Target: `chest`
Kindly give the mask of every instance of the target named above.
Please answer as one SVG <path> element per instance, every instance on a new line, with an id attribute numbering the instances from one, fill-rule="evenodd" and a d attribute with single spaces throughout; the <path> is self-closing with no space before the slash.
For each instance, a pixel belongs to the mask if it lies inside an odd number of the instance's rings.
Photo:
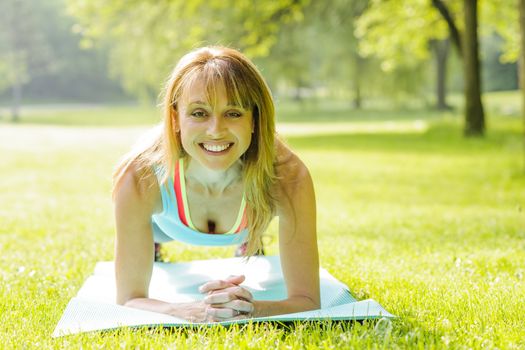
<path id="1" fill-rule="evenodd" d="M 186 188 L 186 196 L 189 214 L 191 221 L 196 229 L 202 232 L 219 233 L 225 233 L 231 230 L 237 222 L 240 214 L 242 216 L 241 207 L 243 196 L 243 190 L 241 185 L 219 194 L 214 194 L 204 190 L 190 186 Z"/>

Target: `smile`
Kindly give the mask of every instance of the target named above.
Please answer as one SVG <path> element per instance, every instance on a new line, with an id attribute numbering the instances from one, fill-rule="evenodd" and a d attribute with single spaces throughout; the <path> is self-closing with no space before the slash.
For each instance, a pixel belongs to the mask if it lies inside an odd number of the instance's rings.
<path id="1" fill-rule="evenodd" d="M 220 145 L 204 143 L 200 143 L 201 147 L 205 149 L 206 151 L 216 153 L 220 153 L 225 151 L 230 148 L 231 145 L 233 145 L 233 143 L 222 144 Z"/>

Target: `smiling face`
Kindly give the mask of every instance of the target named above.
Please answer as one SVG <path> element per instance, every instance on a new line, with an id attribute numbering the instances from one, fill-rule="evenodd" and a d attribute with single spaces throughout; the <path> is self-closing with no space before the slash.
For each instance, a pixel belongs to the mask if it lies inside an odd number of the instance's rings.
<path id="1" fill-rule="evenodd" d="M 177 106 L 176 126 L 180 134 L 182 146 L 186 154 L 206 168 L 217 171 L 227 170 L 245 153 L 250 145 L 254 128 L 252 111 L 237 105 L 227 96 L 225 86 L 219 85 L 210 93 L 201 79 L 196 79 L 188 88 L 182 96 Z"/>

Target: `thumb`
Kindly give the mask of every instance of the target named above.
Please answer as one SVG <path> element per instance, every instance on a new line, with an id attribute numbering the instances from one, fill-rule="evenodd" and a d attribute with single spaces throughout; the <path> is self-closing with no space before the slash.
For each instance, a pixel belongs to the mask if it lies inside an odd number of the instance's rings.
<path id="1" fill-rule="evenodd" d="M 238 285 L 245 281 L 245 275 L 238 275 L 236 276 L 230 276 L 225 279 L 228 282 Z"/>

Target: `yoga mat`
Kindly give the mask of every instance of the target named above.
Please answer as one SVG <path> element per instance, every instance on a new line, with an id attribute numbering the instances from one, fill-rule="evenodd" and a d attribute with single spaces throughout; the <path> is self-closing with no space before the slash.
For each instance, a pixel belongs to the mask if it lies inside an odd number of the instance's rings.
<path id="1" fill-rule="evenodd" d="M 320 268 L 321 302 L 321 309 L 310 311 L 272 316 L 211 323 L 194 323 L 168 315 L 121 306 L 115 303 L 114 262 L 100 262 L 96 264 L 94 273 L 87 279 L 75 297 L 70 300 L 52 335 L 54 337 L 84 332 L 116 329 L 122 327 L 160 326 L 169 327 L 185 327 L 223 325 L 252 322 L 279 321 L 285 322 L 292 321 L 357 320 L 395 317 L 372 299 L 357 301 L 350 293 L 348 287 L 339 281 L 324 269 Z M 251 292 L 256 300 L 281 300 L 287 297 L 286 289 L 281 270 L 279 257 L 256 256 L 247 261 L 241 258 L 202 260 L 180 263 L 154 263 L 149 292 L 150 297 L 170 302 L 184 302 L 202 300 L 205 296 L 198 292 L 198 287 L 210 280 L 223 279 L 231 275 L 245 274 L 246 278 L 242 285 Z"/>

